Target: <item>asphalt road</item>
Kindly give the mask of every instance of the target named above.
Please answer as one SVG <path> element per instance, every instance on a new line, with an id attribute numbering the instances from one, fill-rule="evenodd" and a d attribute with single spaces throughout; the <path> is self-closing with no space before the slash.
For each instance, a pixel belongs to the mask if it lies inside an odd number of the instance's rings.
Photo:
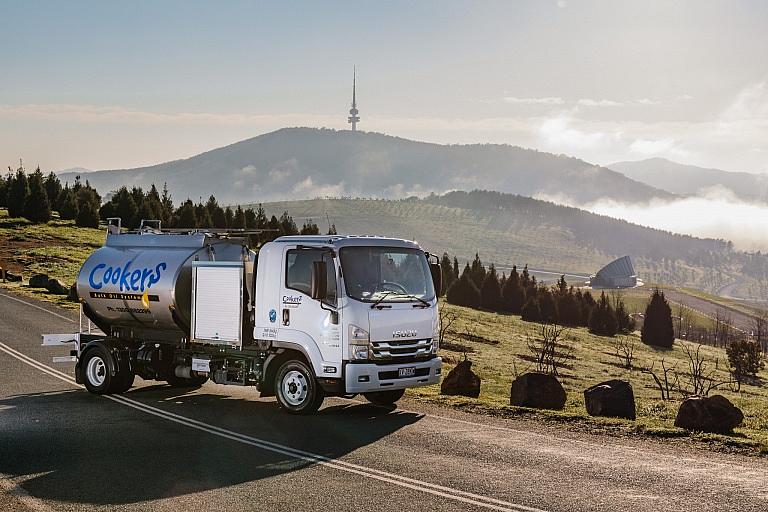
<path id="1" fill-rule="evenodd" d="M 316 416 L 297 418 L 281 413 L 273 399 L 258 399 L 254 389 L 207 384 L 197 391 L 184 393 L 156 383 L 137 380 L 137 386 L 124 395 L 110 398 L 91 395 L 73 383 L 71 364 L 51 363 L 51 357 L 67 353 L 67 349 L 40 347 L 40 333 L 71 332 L 77 327 L 73 313 L 0 292 L 0 512 L 20 510 L 237 510 L 314 510 L 365 511 L 448 510 L 577 511 L 768 511 L 768 464 L 766 460 L 712 453 L 648 440 L 631 440 L 574 433 L 521 421 L 489 418 L 404 401 L 396 411 L 377 408 L 352 400 L 330 399 Z"/>

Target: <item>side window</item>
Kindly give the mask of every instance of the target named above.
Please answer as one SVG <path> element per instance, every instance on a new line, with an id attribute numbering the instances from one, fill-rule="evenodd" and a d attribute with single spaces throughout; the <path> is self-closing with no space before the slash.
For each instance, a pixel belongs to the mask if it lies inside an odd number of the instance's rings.
<path id="1" fill-rule="evenodd" d="M 333 257 L 326 251 L 307 249 L 292 249 L 287 252 L 286 279 L 286 287 L 292 289 L 296 290 L 308 295 L 311 295 L 311 285 L 312 263 L 316 261 L 325 261 L 328 270 L 327 274 L 328 278 L 327 284 L 328 296 L 324 301 L 335 306 L 337 299 L 337 295 L 336 272 Z"/>

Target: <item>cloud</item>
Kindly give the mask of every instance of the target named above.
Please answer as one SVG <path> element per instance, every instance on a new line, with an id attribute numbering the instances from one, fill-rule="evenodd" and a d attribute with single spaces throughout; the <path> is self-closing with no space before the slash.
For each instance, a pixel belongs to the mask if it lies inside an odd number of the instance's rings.
<path id="1" fill-rule="evenodd" d="M 620 102 L 605 99 L 597 100 L 586 98 L 582 98 L 577 101 L 577 105 L 591 107 L 614 107 L 623 106 L 624 104 Z"/>
<path id="2" fill-rule="evenodd" d="M 562 105 L 566 102 L 562 97 L 542 97 L 522 98 L 509 96 L 503 97 L 504 102 L 512 104 L 539 105 Z"/>
<path id="3" fill-rule="evenodd" d="M 650 155 L 654 155 L 665 152 L 673 147 L 675 143 L 675 140 L 671 138 L 665 138 L 657 140 L 637 139 L 629 145 L 629 149 L 631 152 L 646 156 Z"/>
<path id="4" fill-rule="evenodd" d="M 648 98 L 641 98 L 636 100 L 635 99 L 635 103 L 646 106 L 655 105 L 662 103 L 658 100 L 656 100 Z"/>
<path id="5" fill-rule="evenodd" d="M 765 228 L 768 223 L 768 206 L 737 200 L 731 191 L 720 188 L 713 188 L 702 192 L 699 196 L 670 201 L 657 200 L 647 204 L 625 204 L 605 199 L 590 204 L 574 205 L 596 213 L 626 220 L 641 225 L 702 237 L 724 239 L 733 241 L 736 248 L 743 250 L 768 250 L 768 232 Z M 727 212 L 727 215 L 713 215 L 713 212 Z"/>
<path id="6" fill-rule="evenodd" d="M 726 121 L 738 121 L 751 120 L 768 121 L 768 85 L 766 81 L 754 83 L 749 85 L 740 90 L 728 107 L 723 112 L 721 118 Z"/>
<path id="7" fill-rule="evenodd" d="M 575 149 L 579 150 L 595 148 L 601 145 L 610 137 L 606 132 L 600 131 L 587 131 L 581 130 L 572 126 L 573 123 L 571 118 L 565 115 L 555 117 L 544 120 L 539 129 L 539 134 L 544 140 L 549 147 L 554 147 L 561 148 L 560 151 L 567 151 Z"/>

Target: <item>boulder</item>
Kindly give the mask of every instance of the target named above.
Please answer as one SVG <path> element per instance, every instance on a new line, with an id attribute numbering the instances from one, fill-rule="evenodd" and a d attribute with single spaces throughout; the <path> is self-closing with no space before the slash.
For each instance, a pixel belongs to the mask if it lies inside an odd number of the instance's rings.
<path id="1" fill-rule="evenodd" d="M 77 291 L 76 283 L 73 283 L 69 289 L 67 296 L 67 300 L 71 301 L 76 302 L 80 299 L 79 298 Z"/>
<path id="2" fill-rule="evenodd" d="M 6 270 L 5 273 L 5 280 L 9 282 L 18 282 L 22 281 L 22 276 L 18 274 L 16 274 Z"/>
<path id="3" fill-rule="evenodd" d="M 29 283 L 29 287 L 36 288 L 46 288 L 50 277 L 46 274 L 35 274 L 30 278 Z"/>
<path id="4" fill-rule="evenodd" d="M 730 433 L 733 429 L 741 424 L 744 418 L 742 411 L 731 403 L 728 399 L 721 395 L 714 395 L 710 397 L 702 397 L 696 396 L 685 399 L 679 409 L 675 422 L 675 426 L 688 430 L 715 433 Z"/>
<path id="5" fill-rule="evenodd" d="M 584 392 L 585 403 L 588 414 L 595 416 L 613 417 L 624 418 L 634 420 L 636 417 L 636 408 L 632 385 L 627 381 L 613 379 L 588 388 Z"/>
<path id="6" fill-rule="evenodd" d="M 513 382 L 511 387 L 510 404 L 515 406 L 519 406 L 535 408 L 560 410 L 564 407 L 566 400 L 566 392 L 556 377 L 548 374 L 538 373 L 526 373 L 517 377 Z"/>
<path id="7" fill-rule="evenodd" d="M 69 287 L 66 286 L 63 282 L 59 280 L 54 278 L 50 278 L 46 285 L 46 289 L 50 292 L 57 295 L 68 295 L 69 291 Z"/>
<path id="8" fill-rule="evenodd" d="M 479 397 L 480 392 L 481 380 L 471 369 L 472 362 L 466 359 L 457 364 L 447 375 L 443 380 L 441 384 L 441 394 L 448 395 L 457 395 L 475 398 Z"/>

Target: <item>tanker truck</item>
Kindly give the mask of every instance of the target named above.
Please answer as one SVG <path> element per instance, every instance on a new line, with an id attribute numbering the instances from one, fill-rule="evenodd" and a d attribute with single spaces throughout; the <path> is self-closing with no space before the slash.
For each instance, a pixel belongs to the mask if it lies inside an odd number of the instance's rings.
<path id="1" fill-rule="evenodd" d="M 207 381 L 223 385 L 254 386 L 262 397 L 275 396 L 280 408 L 292 414 L 315 413 L 326 396 L 351 397 L 360 394 L 376 405 L 394 404 L 407 388 L 439 383 L 442 363 L 438 353 L 438 320 L 437 300 L 442 282 L 438 258 L 422 250 L 416 242 L 376 236 L 283 236 L 250 250 L 244 230 L 162 230 L 158 221 L 143 221 L 137 231 L 122 230 L 120 219 L 109 219 L 105 245 L 86 258 L 75 283 L 83 315 L 99 329 L 79 329 L 79 333 L 43 335 L 43 345 L 70 344 L 77 382 L 94 394 L 120 394 L 131 388 L 137 375 L 143 379 L 163 381 L 174 387 L 198 387 Z"/>

